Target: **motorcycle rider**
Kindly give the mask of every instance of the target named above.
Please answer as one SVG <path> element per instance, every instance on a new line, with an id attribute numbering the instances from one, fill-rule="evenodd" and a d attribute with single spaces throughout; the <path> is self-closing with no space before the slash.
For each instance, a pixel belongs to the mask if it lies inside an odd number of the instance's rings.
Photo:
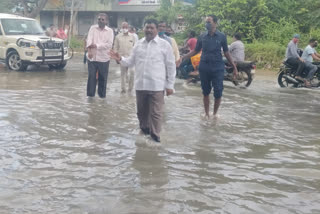
<path id="1" fill-rule="evenodd" d="M 293 38 L 288 44 L 286 51 L 286 57 L 285 61 L 289 64 L 294 66 L 297 67 L 297 71 L 295 75 L 296 76 L 295 78 L 303 81 L 305 80 L 301 77 L 301 72 L 302 72 L 305 66 L 304 60 L 299 56 L 298 51 L 298 47 L 297 45 L 299 41 L 300 37 L 300 35 L 299 34 L 295 34 L 293 37 Z"/>
<path id="2" fill-rule="evenodd" d="M 207 32 L 203 33 L 199 38 L 197 42 L 196 48 L 183 57 L 183 59 L 187 59 L 193 56 L 202 51 L 199 67 L 200 78 L 203 95 L 203 100 L 205 111 L 205 117 L 209 119 L 209 106 L 210 102 L 209 95 L 211 91 L 213 85 L 214 91 L 214 109 L 213 113 L 214 117 L 217 117 L 217 113 L 220 105 L 222 96 L 223 88 L 224 70 L 225 64 L 222 57 L 221 49 L 223 49 L 224 54 L 233 68 L 234 79 L 236 76 L 238 71 L 236 66 L 232 59 L 230 54 L 228 50 L 227 39 L 224 34 L 217 30 L 217 24 L 218 20 L 217 16 L 213 15 L 206 16 L 206 24 Z"/>
<path id="3" fill-rule="evenodd" d="M 245 47 L 242 41 L 241 40 L 241 34 L 239 33 L 235 33 L 233 37 L 233 42 L 230 44 L 229 49 L 230 54 L 232 58 L 235 62 L 242 61 L 246 60 L 245 59 Z"/>
<path id="4" fill-rule="evenodd" d="M 310 39 L 309 41 L 309 45 L 305 48 L 303 54 L 302 53 L 302 58 L 305 62 L 306 67 L 308 74 L 305 82 L 306 86 L 306 87 L 310 87 L 310 82 L 318 68 L 316 65 L 312 64 L 313 60 L 315 60 L 320 61 L 320 54 L 317 53 L 315 49 L 316 46 L 317 48 L 318 41 L 317 43 L 316 39 Z"/>

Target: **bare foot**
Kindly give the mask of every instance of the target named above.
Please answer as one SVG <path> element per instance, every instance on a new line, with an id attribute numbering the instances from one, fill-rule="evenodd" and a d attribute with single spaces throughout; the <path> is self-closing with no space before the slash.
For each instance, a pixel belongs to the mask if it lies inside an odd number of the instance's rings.
<path id="1" fill-rule="evenodd" d="M 210 116 L 204 113 L 202 113 L 201 116 L 202 119 L 208 121 L 210 118 Z"/>
<path id="2" fill-rule="evenodd" d="M 220 115 L 216 114 L 212 116 L 214 117 L 213 118 L 214 120 L 218 120 L 220 117 Z"/>

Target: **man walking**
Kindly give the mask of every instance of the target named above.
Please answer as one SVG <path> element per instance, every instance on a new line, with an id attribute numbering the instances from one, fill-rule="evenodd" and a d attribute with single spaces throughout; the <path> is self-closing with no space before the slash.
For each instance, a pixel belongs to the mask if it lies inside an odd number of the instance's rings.
<path id="1" fill-rule="evenodd" d="M 167 96 L 173 94 L 176 71 L 175 61 L 170 43 L 158 37 L 158 23 L 155 19 L 150 19 L 145 21 L 144 28 L 145 38 L 139 40 L 133 49 L 132 54 L 127 58 L 122 57 L 117 53 L 111 51 L 111 57 L 116 60 L 120 61 L 121 65 L 131 67 L 135 65 L 136 71 L 136 77 L 135 86 L 136 90 L 137 112 L 141 131 L 146 135 L 150 134 L 152 139 L 156 142 L 160 142 L 160 137 L 162 114 L 164 102 L 164 93 L 166 92 Z"/>
<path id="2" fill-rule="evenodd" d="M 304 81 L 304 80 L 301 76 L 301 72 L 302 72 L 305 66 L 304 60 L 299 56 L 298 51 L 298 45 L 297 47 L 300 37 L 300 35 L 299 34 L 295 34 L 293 37 L 293 38 L 288 44 L 286 51 L 286 62 L 290 64 L 291 65 L 298 67 L 297 69 L 297 73 L 295 74 L 297 79 Z"/>
<path id="3" fill-rule="evenodd" d="M 127 22 L 123 22 L 122 24 L 121 33 L 116 36 L 114 48 L 115 52 L 119 53 L 121 56 L 125 57 L 129 57 L 131 53 L 135 43 L 135 39 L 133 35 L 129 33 L 129 26 Z M 129 72 L 129 84 L 128 91 L 130 94 L 133 88 L 134 76 L 134 69 L 133 67 L 129 68 L 125 66 L 121 65 L 120 64 L 121 72 L 121 93 L 126 93 L 126 82 Z"/>
<path id="4" fill-rule="evenodd" d="M 107 80 L 109 67 L 109 63 L 110 57 L 109 53 L 112 47 L 114 38 L 113 30 L 106 26 L 108 20 L 108 16 L 104 13 L 100 13 L 98 16 L 98 25 L 93 25 L 90 29 L 88 34 L 86 46 L 88 50 L 87 56 L 88 58 L 88 75 L 87 92 L 87 96 L 91 97 L 95 97 L 96 87 L 96 73 L 98 70 L 98 94 L 101 98 L 105 98 L 106 94 Z"/>
<path id="5" fill-rule="evenodd" d="M 209 118 L 209 108 L 210 102 L 209 95 L 211 92 L 213 86 L 214 89 L 214 96 L 215 97 L 213 115 L 217 118 L 217 114 L 221 101 L 223 89 L 224 69 L 225 64 L 222 57 L 221 50 L 222 48 L 226 58 L 233 67 L 234 79 L 236 76 L 238 71 L 232 59 L 228 50 L 227 40 L 225 35 L 216 29 L 217 25 L 218 18 L 214 15 L 209 15 L 206 19 L 206 24 L 207 32 L 202 34 L 197 41 L 197 44 L 195 49 L 183 57 L 182 60 L 187 59 L 197 54 L 202 50 L 202 53 L 199 66 L 199 70 L 202 90 L 203 94 L 203 101 L 205 110 L 205 114 L 206 118 Z"/>

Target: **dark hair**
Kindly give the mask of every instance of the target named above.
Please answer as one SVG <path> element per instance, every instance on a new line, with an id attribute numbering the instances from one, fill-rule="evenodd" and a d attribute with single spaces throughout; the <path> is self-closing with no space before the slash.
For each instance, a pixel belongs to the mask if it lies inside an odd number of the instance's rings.
<path id="1" fill-rule="evenodd" d="M 144 25 L 149 24 L 155 24 L 156 28 L 158 28 L 158 21 L 154 19 L 149 19 L 145 21 L 144 24 Z"/>
<path id="2" fill-rule="evenodd" d="M 167 25 L 166 21 L 161 20 L 161 21 L 158 22 L 158 24 L 162 24 L 162 23 L 166 24 L 167 27 Z"/>
<path id="3" fill-rule="evenodd" d="M 238 39 L 236 40 L 241 40 L 241 34 L 239 33 L 235 33 L 234 36 L 234 38 Z"/>
<path id="4" fill-rule="evenodd" d="M 104 16 L 107 20 L 108 19 L 108 15 L 105 13 L 100 13 L 99 12 L 98 17 L 100 16 Z"/>
<path id="5" fill-rule="evenodd" d="M 214 23 L 217 23 L 218 21 L 218 17 L 212 14 L 207 16 L 207 17 L 211 17 L 212 18 Z"/>
<path id="6" fill-rule="evenodd" d="M 196 36 L 196 32 L 194 31 L 190 31 L 190 35 L 191 37 L 195 37 Z"/>
<path id="7" fill-rule="evenodd" d="M 317 40 L 313 38 L 309 40 L 309 43 L 313 43 L 317 41 Z"/>

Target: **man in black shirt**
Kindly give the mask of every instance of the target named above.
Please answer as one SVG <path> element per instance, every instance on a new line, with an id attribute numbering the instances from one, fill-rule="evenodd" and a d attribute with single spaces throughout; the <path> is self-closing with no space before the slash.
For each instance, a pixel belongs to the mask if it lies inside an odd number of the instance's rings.
<path id="1" fill-rule="evenodd" d="M 199 70 L 203 95 L 203 99 L 206 117 L 209 118 L 209 108 L 210 102 L 209 95 L 213 86 L 214 92 L 214 99 L 215 97 L 214 105 L 213 116 L 217 118 L 217 114 L 220 104 L 223 90 L 224 68 L 225 65 L 222 57 L 221 50 L 223 50 L 225 56 L 229 62 L 233 67 L 234 79 L 238 73 L 236 66 L 233 61 L 228 50 L 227 40 L 225 35 L 216 29 L 218 20 L 215 15 L 211 15 L 206 18 L 206 24 L 207 32 L 202 34 L 198 39 L 197 44 L 195 49 L 188 54 L 184 56 L 182 60 L 187 59 L 197 54 L 202 50 L 201 61 L 200 59 Z"/>

